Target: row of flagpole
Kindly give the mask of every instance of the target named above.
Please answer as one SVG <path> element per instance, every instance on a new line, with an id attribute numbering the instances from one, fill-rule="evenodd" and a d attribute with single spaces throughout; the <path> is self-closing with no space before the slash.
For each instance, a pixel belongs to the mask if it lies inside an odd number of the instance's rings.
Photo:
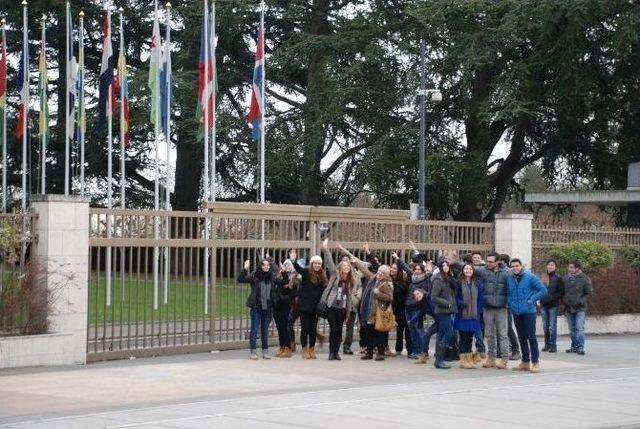
<path id="1" fill-rule="evenodd" d="M 128 89 L 125 50 L 123 8 L 119 9 L 120 46 L 117 73 L 114 78 L 114 63 L 111 33 L 111 20 L 110 1 L 106 1 L 104 13 L 103 32 L 103 51 L 99 83 L 99 123 L 107 125 L 107 208 L 113 208 L 113 138 L 114 84 L 119 91 L 120 105 L 120 208 L 125 209 L 126 186 L 125 160 L 129 129 Z M 167 156 L 164 190 L 164 208 L 170 211 L 171 92 L 171 4 L 167 2 L 165 43 L 162 51 L 159 24 L 158 0 L 155 0 L 149 78 L 149 85 L 152 95 L 151 121 L 154 125 L 155 155 L 154 210 L 160 210 L 159 157 L 161 134 L 164 134 Z M 70 3 L 66 2 L 65 56 L 66 60 L 65 123 L 65 148 L 64 191 L 67 195 L 71 192 L 70 167 L 71 144 L 78 139 L 80 175 L 79 191 L 81 195 L 86 195 L 85 165 L 86 112 L 85 108 L 84 13 L 79 13 L 78 46 L 78 60 L 74 57 L 72 23 Z M 200 58 L 198 113 L 204 133 L 203 203 L 215 201 L 216 195 L 216 90 L 217 82 L 216 69 L 215 0 L 209 12 L 209 0 L 203 0 L 204 11 Z M 263 0 L 260 5 L 260 27 L 257 40 L 256 55 L 248 119 L 252 124 L 254 140 L 259 140 L 259 202 L 265 203 L 265 97 L 264 24 L 265 4 Z M 22 211 L 26 213 L 28 193 L 27 187 L 28 155 L 28 117 L 30 92 L 27 7 L 27 1 L 23 0 L 23 45 L 18 78 L 19 105 L 16 138 L 22 138 Z M 39 119 L 41 192 L 46 193 L 46 147 L 49 134 L 46 52 L 46 17 L 43 15 L 41 48 L 39 59 L 39 84 L 40 114 Z M 6 212 L 7 202 L 6 161 L 6 94 L 6 48 L 5 23 L 3 19 L 2 26 L 2 55 L 0 59 L 0 105 L 2 111 L 2 210 Z M 154 249 L 154 308 L 158 308 L 158 273 L 159 247 Z M 107 306 L 111 300 L 111 248 L 106 254 Z M 165 247 L 165 304 L 167 299 L 169 268 L 169 252 Z M 111 236 L 111 218 L 107 216 L 107 237 Z M 208 285 L 209 264 L 205 261 L 205 281 Z M 159 220 L 156 216 L 155 238 L 159 239 Z M 169 238 L 169 218 L 166 217 L 165 238 Z M 206 239 L 209 233 L 208 228 L 204 228 Z"/>

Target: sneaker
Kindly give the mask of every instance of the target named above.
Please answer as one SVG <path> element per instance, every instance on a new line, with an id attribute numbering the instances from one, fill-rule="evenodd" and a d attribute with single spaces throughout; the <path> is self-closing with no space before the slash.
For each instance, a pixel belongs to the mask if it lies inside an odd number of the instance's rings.
<path id="1" fill-rule="evenodd" d="M 573 348 L 573 347 L 568 349 L 567 348 L 566 353 L 576 353 L 576 349 Z"/>
<path id="2" fill-rule="evenodd" d="M 351 350 L 352 349 L 347 347 L 343 349 L 343 354 L 346 355 L 354 355 L 354 352 Z"/>
<path id="3" fill-rule="evenodd" d="M 415 353 L 411 353 L 407 356 L 409 360 L 410 359 L 418 359 L 418 355 L 414 354 Z"/>
<path id="4" fill-rule="evenodd" d="M 268 350 L 263 350 L 262 355 L 263 359 L 269 360 L 270 358 L 271 360 L 271 357 Z"/>
<path id="5" fill-rule="evenodd" d="M 577 349 L 576 352 L 578 355 L 585 355 L 585 350 L 581 348 L 579 349 Z"/>
<path id="6" fill-rule="evenodd" d="M 549 353 L 555 353 L 557 352 L 557 348 L 555 347 L 550 347 L 548 350 Z"/>
<path id="7" fill-rule="evenodd" d="M 259 358 L 256 351 L 254 350 L 252 350 L 250 354 L 250 359 L 253 360 L 258 360 Z"/>

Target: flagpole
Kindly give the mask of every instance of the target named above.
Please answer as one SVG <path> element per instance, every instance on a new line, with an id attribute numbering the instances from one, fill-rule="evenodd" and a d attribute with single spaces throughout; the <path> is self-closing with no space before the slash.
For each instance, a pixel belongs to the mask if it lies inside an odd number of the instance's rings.
<path id="1" fill-rule="evenodd" d="M 154 217 L 154 239 L 159 241 L 159 218 L 157 214 L 159 210 L 159 167 L 160 123 L 160 110 L 161 108 L 159 100 L 160 81 L 157 69 L 155 72 L 156 78 L 154 83 L 155 87 L 153 93 L 155 104 L 155 125 L 154 129 L 155 135 L 155 170 L 154 193 L 154 209 L 157 213 Z M 158 268 L 159 262 L 159 250 L 158 245 L 154 246 L 153 265 L 154 297 L 154 310 L 158 308 L 158 291 L 159 275 Z M 158 21 L 158 0 L 155 0 L 154 4 L 155 20 L 154 27 Z M 159 67 L 159 58 L 156 58 L 157 62 L 151 66 Z M 160 44 L 160 39 L 155 42 Z M 155 46 L 151 49 L 158 49 Z M 155 54 L 152 51 L 152 56 Z"/>
<path id="2" fill-rule="evenodd" d="M 108 87 L 107 113 L 108 133 L 108 176 L 107 199 L 108 210 L 113 208 L 113 159 L 113 101 L 112 97 L 113 85 L 111 81 Z M 111 306 L 111 291 L 112 257 L 112 248 L 108 246 L 106 257 L 106 268 L 107 290 L 106 305 Z M 105 4 L 107 19 L 107 33 L 109 40 L 105 40 L 106 43 L 111 43 L 111 14 L 109 0 Z M 112 222 L 111 215 L 107 214 L 107 238 L 111 238 L 112 233 L 111 228 Z M 112 80 L 113 76 L 109 77 Z"/>
<path id="3" fill-rule="evenodd" d="M 171 151 L 171 139 L 170 135 L 171 127 L 171 66 L 170 56 L 171 42 L 170 36 L 171 24 L 171 2 L 166 2 L 166 26 L 165 49 L 166 55 L 164 68 L 166 66 L 165 80 L 164 84 L 166 88 L 166 112 L 165 110 L 166 120 L 165 138 L 166 144 L 166 157 L 165 196 L 165 210 L 170 211 L 170 181 L 171 161 L 170 157 Z M 169 247 L 164 247 L 164 304 L 168 303 L 169 278 L 170 272 L 169 257 L 170 259 Z M 165 237 L 168 241 L 170 237 L 170 217 L 167 215 L 165 219 Z"/>
<path id="4" fill-rule="evenodd" d="M 44 14 L 41 19 L 42 27 L 41 31 L 42 36 L 41 49 L 41 61 L 44 61 L 43 70 L 41 70 L 40 83 L 42 90 L 41 97 L 44 97 L 41 101 L 40 122 L 39 128 L 41 143 L 41 193 L 46 195 L 46 157 L 47 133 L 46 126 L 43 127 L 42 121 L 44 116 L 44 121 L 48 121 L 47 115 L 43 111 L 48 103 L 47 94 L 47 82 L 45 78 L 46 74 L 46 17 Z"/>
<path id="5" fill-rule="evenodd" d="M 2 212 L 6 214 L 7 208 L 7 140 L 6 125 L 7 127 L 6 104 L 7 95 L 6 62 L 6 36 L 5 32 L 6 24 L 6 19 L 3 17 L 1 22 L 2 28 L 2 46 L 5 65 L 4 88 L 5 86 L 5 103 L 2 120 L 3 124 L 2 147 Z"/>
<path id="6" fill-rule="evenodd" d="M 120 113 L 120 189 L 120 208 L 124 210 L 125 208 L 125 188 L 126 184 L 125 169 L 125 129 L 124 125 L 126 121 L 124 107 L 125 100 L 124 93 L 125 89 L 123 79 L 124 81 L 124 76 L 125 70 L 120 70 L 118 74 L 121 81 L 119 82 L 120 90 L 120 100 L 121 104 Z M 123 14 L 124 10 L 121 6 L 119 9 L 119 28 L 121 41 L 120 48 L 124 48 Z M 120 55 L 124 55 L 121 52 Z"/>
<path id="7" fill-rule="evenodd" d="M 28 97 L 22 97 L 24 106 L 23 107 L 24 114 L 22 120 L 23 131 L 22 140 L 22 189 L 23 193 L 21 206 L 23 214 L 26 214 L 27 200 L 27 194 L 29 191 L 27 188 L 27 150 L 28 146 L 27 137 L 28 130 L 27 129 L 28 104 L 29 102 Z M 27 0 L 22 0 L 23 10 L 23 64 L 24 70 L 23 83 L 23 93 L 28 93 L 29 89 L 28 54 L 28 32 L 27 27 L 28 23 L 27 16 Z M 22 257 L 24 257 L 24 249 L 22 252 Z"/>
<path id="8" fill-rule="evenodd" d="M 79 105 L 79 116 L 78 127 L 80 130 L 80 179 L 81 195 L 84 196 L 86 191 L 85 174 L 85 116 L 84 93 L 84 13 L 82 10 L 79 15 L 80 19 L 79 40 L 79 72 L 78 79 L 80 80 Z"/>
<path id="9" fill-rule="evenodd" d="M 65 115 L 65 161 L 64 194 L 69 196 L 69 182 L 70 150 L 69 146 L 70 134 L 69 127 L 70 103 L 69 92 L 70 88 L 66 88 L 65 95 Z M 66 51 L 66 83 L 69 83 L 70 72 L 69 68 L 70 64 L 69 57 L 70 59 L 70 50 L 73 47 L 69 45 L 70 35 L 70 4 L 68 0 L 66 3 L 66 35 L 65 39 Z"/>
<path id="10" fill-rule="evenodd" d="M 262 71 L 261 94 L 261 132 L 260 155 L 260 201 L 263 205 L 265 202 L 265 112 L 266 108 L 265 99 L 266 101 L 265 92 L 266 69 L 265 48 L 265 40 L 266 36 L 264 30 L 264 23 L 266 4 L 263 0 L 261 2 L 261 16 L 260 29 L 262 36 L 262 49 L 263 53 L 262 58 Z M 263 237 L 264 235 L 264 225 L 263 227 Z"/>
<path id="11" fill-rule="evenodd" d="M 204 80 L 201 103 L 203 103 L 204 125 L 204 163 L 203 198 L 204 202 L 203 209 L 207 213 L 207 204 L 209 201 L 210 191 L 209 168 L 209 109 L 210 105 L 208 92 L 209 78 L 209 22 L 208 0 L 204 0 L 204 32 L 205 36 L 204 45 Z M 205 314 L 208 314 L 209 294 L 209 249 L 208 246 L 205 250 L 203 265 L 204 263 L 204 308 Z M 204 232 L 206 243 L 209 239 L 209 228 L 208 221 L 206 218 Z"/>
<path id="12" fill-rule="evenodd" d="M 210 182 L 210 193 L 212 202 L 216 202 L 216 156 L 217 152 L 216 141 L 217 117 L 215 113 L 216 109 L 217 72 L 216 55 L 216 47 L 217 43 L 216 36 L 216 13 L 215 0 L 212 1 L 211 23 L 211 38 L 210 48 L 212 51 L 212 68 L 212 86 L 212 107 L 214 110 L 212 129 L 212 139 L 211 148 L 210 169 L 211 173 Z"/>

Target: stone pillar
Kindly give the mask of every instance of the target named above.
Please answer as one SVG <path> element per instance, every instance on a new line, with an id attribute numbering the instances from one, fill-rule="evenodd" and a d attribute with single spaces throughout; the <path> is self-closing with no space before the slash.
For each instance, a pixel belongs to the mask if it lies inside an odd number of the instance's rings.
<path id="1" fill-rule="evenodd" d="M 495 215 L 495 248 L 497 253 L 505 253 L 509 255 L 513 258 L 515 257 L 520 258 L 527 269 L 531 269 L 532 263 L 532 230 L 533 214 L 504 214 L 500 213 Z"/>
<path id="2" fill-rule="evenodd" d="M 35 231 L 37 242 L 32 250 L 33 267 L 52 295 L 53 299 L 53 307 L 50 317 L 50 332 L 71 334 L 71 339 L 63 353 L 62 364 L 86 364 L 86 352 L 88 309 L 89 220 L 89 199 L 85 197 L 57 195 L 36 195 L 31 198 L 31 209 L 38 217 L 35 223 Z"/>

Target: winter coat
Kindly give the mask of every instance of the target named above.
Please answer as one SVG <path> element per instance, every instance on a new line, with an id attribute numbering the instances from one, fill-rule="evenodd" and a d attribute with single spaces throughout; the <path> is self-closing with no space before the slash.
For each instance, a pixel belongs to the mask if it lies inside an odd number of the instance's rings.
<path id="1" fill-rule="evenodd" d="M 290 273 L 283 273 L 283 278 L 286 276 L 287 281 L 282 284 L 277 284 L 276 286 L 277 299 L 276 310 L 286 312 L 290 311 L 295 299 L 297 290 L 300 280 L 300 278 L 297 272 L 292 272 Z"/>
<path id="2" fill-rule="evenodd" d="M 455 281 L 451 276 L 443 277 L 441 273 L 431 276 L 432 289 L 431 290 L 431 300 L 435 308 L 434 314 L 453 314 L 457 312 L 456 300 L 457 286 Z"/>
<path id="3" fill-rule="evenodd" d="M 431 302 L 430 298 L 431 284 L 430 276 L 426 275 L 424 279 L 420 281 L 414 281 L 412 278 L 413 272 L 410 266 L 402 260 L 396 258 L 395 262 L 400 265 L 401 269 L 409 276 L 410 281 L 408 290 L 402 303 L 405 309 L 410 311 L 421 310 L 422 315 L 427 314 L 432 314 Z M 413 296 L 414 290 L 421 289 L 425 296 L 421 302 L 416 302 Z M 396 304 L 394 295 L 394 305 Z"/>
<path id="4" fill-rule="evenodd" d="M 542 283 L 539 278 L 530 272 L 524 270 L 518 275 L 512 274 L 507 278 L 508 292 L 508 303 L 509 309 L 514 315 L 529 314 L 536 314 L 536 302 L 541 299 L 547 296 L 547 289 Z"/>
<path id="5" fill-rule="evenodd" d="M 544 308 L 553 308 L 559 306 L 560 299 L 562 299 L 564 295 L 564 283 L 563 278 L 555 272 L 550 273 L 552 274 L 548 274 L 548 282 L 544 285 L 547 287 L 548 295 L 539 301 Z"/>
<path id="6" fill-rule="evenodd" d="M 262 282 L 269 283 L 271 284 L 270 295 L 268 299 L 268 309 L 273 309 L 278 301 L 277 288 L 288 281 L 288 277 L 276 276 L 275 272 L 276 270 L 275 264 L 272 263 L 272 269 L 267 273 L 263 274 L 259 272 L 262 269 L 259 267 L 249 275 L 249 270 L 243 269 L 240 273 L 237 280 L 238 283 L 249 283 L 251 286 L 251 290 L 246 302 L 246 307 L 262 309 L 260 290 Z"/>
<path id="7" fill-rule="evenodd" d="M 507 288 L 507 279 L 511 273 L 506 267 L 500 266 L 493 271 L 486 267 L 477 267 L 475 270 L 476 274 L 481 278 L 484 288 L 484 300 L 483 305 L 487 307 L 496 308 L 505 308 L 507 305 L 507 297 L 508 293 Z"/>
<path id="8" fill-rule="evenodd" d="M 296 270 L 301 276 L 300 284 L 297 291 L 298 307 L 298 311 L 306 313 L 315 314 L 317 306 L 321 298 L 323 292 L 326 285 L 322 284 L 315 284 L 311 282 L 308 267 L 302 267 L 295 261 L 293 261 L 293 265 Z"/>
<path id="9" fill-rule="evenodd" d="M 462 288 L 467 287 L 466 281 L 458 281 L 458 284 L 456 296 L 456 301 L 458 308 L 454 321 L 454 328 L 459 331 L 468 332 L 475 332 L 481 329 L 481 325 L 480 321 L 482 317 L 484 298 L 484 287 L 482 282 L 479 278 L 476 283 L 478 290 L 477 300 L 475 303 L 478 317 L 473 319 L 465 319 L 463 315 L 464 305 L 464 297 Z"/>
<path id="10" fill-rule="evenodd" d="M 568 274 L 563 277 L 564 289 L 563 303 L 567 312 L 573 313 L 581 311 L 586 311 L 588 298 L 592 296 L 593 292 L 591 279 L 584 272 L 579 272 L 574 275 Z"/>
<path id="11" fill-rule="evenodd" d="M 326 249 L 324 252 L 324 259 L 327 271 L 330 275 L 328 283 L 322 295 L 322 299 L 326 299 L 327 304 L 327 308 L 333 307 L 338 297 L 338 292 L 340 285 L 340 275 L 333 261 L 331 253 Z M 351 305 L 351 297 L 353 289 L 357 286 L 358 280 L 355 274 L 355 270 L 352 268 L 351 287 L 343 289 L 342 293 L 344 294 L 346 300 L 345 309 L 350 311 Z"/>
<path id="12" fill-rule="evenodd" d="M 356 267 L 361 271 L 368 282 L 363 290 L 359 313 L 359 319 L 361 323 L 366 320 L 366 324 L 371 325 L 375 324 L 375 313 L 379 307 L 387 308 L 393 301 L 393 283 L 389 280 L 379 281 L 375 279 L 376 275 L 370 272 L 367 266 L 361 260 L 356 260 Z"/>

